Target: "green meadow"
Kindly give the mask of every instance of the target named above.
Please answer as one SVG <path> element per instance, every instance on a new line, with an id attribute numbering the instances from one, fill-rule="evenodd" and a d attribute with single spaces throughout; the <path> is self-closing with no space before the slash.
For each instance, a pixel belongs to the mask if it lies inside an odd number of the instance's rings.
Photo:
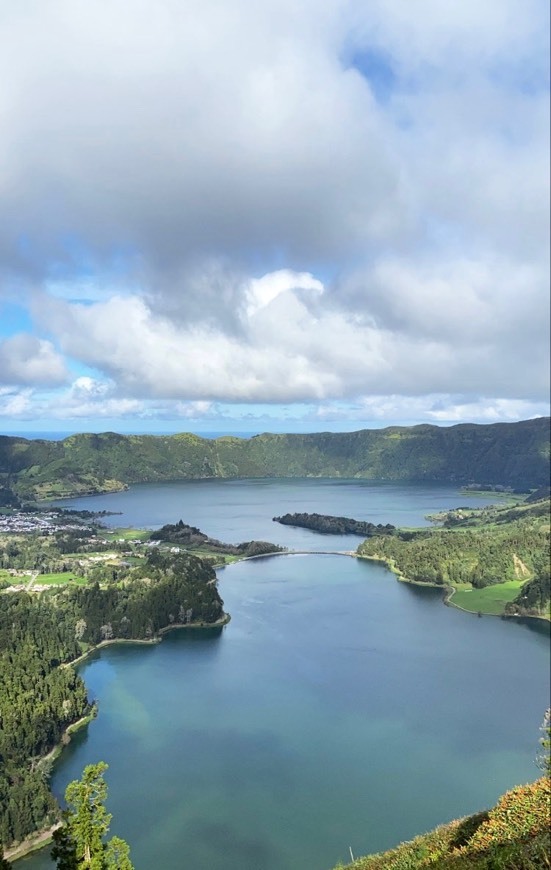
<path id="1" fill-rule="evenodd" d="M 452 604 L 465 610 L 487 614 L 500 615 L 504 613 L 505 605 L 515 600 L 524 582 L 516 579 L 479 589 L 473 588 L 468 584 L 458 585 L 451 599 Z"/>
<path id="2" fill-rule="evenodd" d="M 116 528 L 105 534 L 105 538 L 106 540 L 115 542 L 119 540 L 132 541 L 141 541 L 149 539 L 152 534 L 150 530 L 127 528 Z"/>
<path id="3" fill-rule="evenodd" d="M 59 573 L 40 574 L 36 576 L 35 583 L 38 585 L 61 585 L 70 584 L 85 585 L 88 581 L 83 577 L 76 575 L 71 572 L 57 572 Z"/>

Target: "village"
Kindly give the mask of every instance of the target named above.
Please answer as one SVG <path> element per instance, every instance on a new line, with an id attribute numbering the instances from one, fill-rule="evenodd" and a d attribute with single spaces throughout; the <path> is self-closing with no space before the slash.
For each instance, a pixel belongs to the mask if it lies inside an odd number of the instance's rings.
<path id="1" fill-rule="evenodd" d="M 29 512 L 15 509 L 0 515 L 0 534 L 4 533 L 17 534 L 40 533 L 50 535 L 60 531 L 72 530 L 77 531 L 87 527 L 84 522 L 79 522 L 75 520 L 68 521 L 65 515 L 56 511 L 49 512 L 45 511 Z"/>

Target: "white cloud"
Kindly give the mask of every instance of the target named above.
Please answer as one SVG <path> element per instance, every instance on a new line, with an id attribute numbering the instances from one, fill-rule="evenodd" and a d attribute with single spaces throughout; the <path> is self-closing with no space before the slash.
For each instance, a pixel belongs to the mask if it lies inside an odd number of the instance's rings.
<path id="1" fill-rule="evenodd" d="M 178 402 L 174 403 L 173 407 L 166 410 L 165 413 L 171 413 L 171 416 L 192 420 L 204 419 L 214 415 L 216 417 L 216 412 L 212 402 L 202 401 L 195 401 L 193 402 Z"/>
<path id="2" fill-rule="evenodd" d="M 106 418 L 147 417 L 147 409 L 142 401 L 113 396 L 113 386 L 107 383 L 96 382 L 88 378 L 79 378 L 66 390 L 55 395 L 41 393 L 29 388 L 24 389 L 0 388 L 0 415 L 6 419 L 27 421 L 39 419 L 44 423 L 51 421 L 85 420 L 98 421 Z"/>
<path id="3" fill-rule="evenodd" d="M 0 341 L 0 383 L 11 385 L 21 384 L 50 386 L 66 382 L 68 375 L 65 363 L 50 341 L 40 339 L 28 334 L 20 333 Z"/>
<path id="4" fill-rule="evenodd" d="M 0 416 L 10 419 L 26 419 L 33 416 L 35 409 L 32 402 L 32 390 L 28 388 L 23 390 L 16 390 L 0 387 Z"/>
<path id="5" fill-rule="evenodd" d="M 76 379 L 68 390 L 53 401 L 49 402 L 43 410 L 49 416 L 54 416 L 60 419 L 89 418 L 113 418 L 130 416 L 138 416 L 144 411 L 144 404 L 138 400 L 122 397 L 115 394 L 115 387 L 113 383 L 99 381 L 87 376 L 83 376 Z"/>
<path id="6" fill-rule="evenodd" d="M 69 415 L 102 407 L 114 414 L 148 414 L 143 401 L 175 400 L 183 417 L 212 413 L 211 402 L 353 401 L 359 396 L 392 396 L 464 395 L 461 414 L 478 413 L 477 396 L 495 397 L 487 407 L 506 415 L 511 402 L 544 402 L 548 396 L 548 286 L 549 192 L 548 5 L 541 0 L 494 0 L 448 4 L 433 0 L 328 0 L 324 2 L 185 0 L 99 0 L 92 4 L 70 0 L 30 0 L 23 4 L 4 4 L 0 57 L 0 292 L 14 294 L 14 287 L 34 288 L 37 331 L 34 350 L 24 351 L 21 337 L 0 348 L 1 380 L 13 384 L 61 383 L 66 371 L 51 338 L 65 354 L 99 372 L 93 383 L 77 382 L 61 402 Z M 377 92 L 377 77 L 388 77 L 386 99 Z"/>
<path id="7" fill-rule="evenodd" d="M 247 315 L 250 317 L 268 305 L 280 295 L 289 291 L 302 290 L 323 292 L 324 288 L 322 283 L 309 273 L 297 273 L 287 269 L 267 274 L 258 279 L 252 279 L 246 292 L 247 306 Z"/>
<path id="8" fill-rule="evenodd" d="M 490 271 L 478 263 L 460 262 L 442 275 L 428 273 L 425 266 L 409 273 L 391 261 L 371 274 L 358 277 L 350 293 L 353 305 L 324 305 L 325 289 L 310 276 L 264 276 L 256 285 L 266 291 L 267 304 L 249 308 L 242 318 L 240 333 L 230 334 L 215 326 L 179 324 L 156 312 L 139 297 L 114 298 L 104 303 L 83 306 L 43 297 L 36 303 L 39 315 L 66 353 L 107 374 L 125 395 L 186 401 L 280 402 L 337 399 L 362 395 L 418 395 L 424 393 L 477 394 L 484 383 L 484 394 L 501 398 L 542 399 L 548 394 L 548 369 L 540 364 L 546 338 L 539 317 L 539 309 L 531 296 L 536 275 L 507 273 L 504 263 Z M 532 340 L 511 353 L 511 349 L 529 333 Z"/>
<path id="9" fill-rule="evenodd" d="M 441 394 L 433 394 L 428 396 L 416 397 L 400 395 L 362 397 L 351 406 L 345 407 L 333 404 L 321 404 L 313 413 L 308 415 L 309 419 L 321 426 L 325 423 L 339 421 L 345 418 L 350 426 L 356 421 L 364 425 L 396 425 L 412 423 L 454 424 L 466 421 L 478 423 L 510 422 L 521 419 L 530 419 L 548 414 L 548 408 L 545 402 L 533 402 L 525 400 L 512 400 L 489 398 L 482 398 L 470 401 L 461 396 Z"/>

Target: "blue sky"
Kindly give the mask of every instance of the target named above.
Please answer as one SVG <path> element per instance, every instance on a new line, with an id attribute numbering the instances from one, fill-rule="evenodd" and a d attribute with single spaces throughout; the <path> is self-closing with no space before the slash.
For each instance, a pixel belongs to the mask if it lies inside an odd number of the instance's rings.
<path id="1" fill-rule="evenodd" d="M 60 0 L 10 4 L 0 1 L 0 366 L 0 431 L 336 431 L 391 424 L 481 422 L 521 419 L 549 413 L 549 7 L 544 0 L 491 0 L 450 5 L 434 0 L 323 0 L 267 0 L 263 3 L 175 0 L 81 4 Z"/>

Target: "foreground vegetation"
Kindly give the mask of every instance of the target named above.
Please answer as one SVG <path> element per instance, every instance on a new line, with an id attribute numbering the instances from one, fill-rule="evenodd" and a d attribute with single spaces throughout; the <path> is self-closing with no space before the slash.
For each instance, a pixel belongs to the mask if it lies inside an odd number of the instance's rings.
<path id="1" fill-rule="evenodd" d="M 547 774 L 532 784 L 517 787 L 504 794 L 492 809 L 444 825 L 386 852 L 361 858 L 346 866 L 346 870 L 422 870 L 427 867 L 436 870 L 542 870 L 551 866 L 551 843 L 549 826 L 550 778 Z"/>
<path id="2" fill-rule="evenodd" d="M 224 477 L 355 477 L 380 480 L 415 480 L 511 487 L 534 488 L 548 483 L 549 447 L 549 419 L 541 418 L 517 423 L 482 425 L 463 424 L 450 427 L 424 425 L 342 433 L 325 433 L 298 435 L 263 434 L 249 439 L 226 437 L 211 440 L 188 434 L 169 436 L 124 436 L 113 433 L 74 435 L 62 441 L 27 440 L 13 437 L 0 437 L 0 483 L 7 503 L 14 493 L 20 497 L 51 498 L 117 490 L 138 482 Z"/>
<path id="3" fill-rule="evenodd" d="M 334 870 L 422 870 L 427 867 L 436 870 L 540 870 L 551 867 L 551 830 L 550 826 L 551 792 L 551 710 L 547 709 L 541 729 L 540 752 L 535 760 L 545 775 L 532 784 L 516 787 L 505 793 L 493 808 L 444 825 L 388 851 L 360 858 L 345 867 L 341 864 Z"/>
<path id="4" fill-rule="evenodd" d="M 63 823 L 53 834 L 54 846 L 52 850 L 52 857 L 56 862 L 57 870 L 133 870 L 128 843 L 115 835 L 106 841 L 112 817 L 105 807 L 107 796 L 107 786 L 103 775 L 109 766 L 104 762 L 99 762 L 85 767 L 81 780 L 69 783 L 65 793 L 67 808 L 63 813 Z"/>
<path id="5" fill-rule="evenodd" d="M 83 651 L 75 636 L 75 626 L 61 614 L 53 602 L 33 598 L 25 593 L 0 596 L 0 842 L 7 846 L 22 840 L 29 834 L 54 822 L 58 814 L 57 806 L 49 791 L 45 767 L 38 762 L 61 740 L 65 728 L 88 712 L 88 700 L 83 682 L 71 667 L 63 667 Z"/>

